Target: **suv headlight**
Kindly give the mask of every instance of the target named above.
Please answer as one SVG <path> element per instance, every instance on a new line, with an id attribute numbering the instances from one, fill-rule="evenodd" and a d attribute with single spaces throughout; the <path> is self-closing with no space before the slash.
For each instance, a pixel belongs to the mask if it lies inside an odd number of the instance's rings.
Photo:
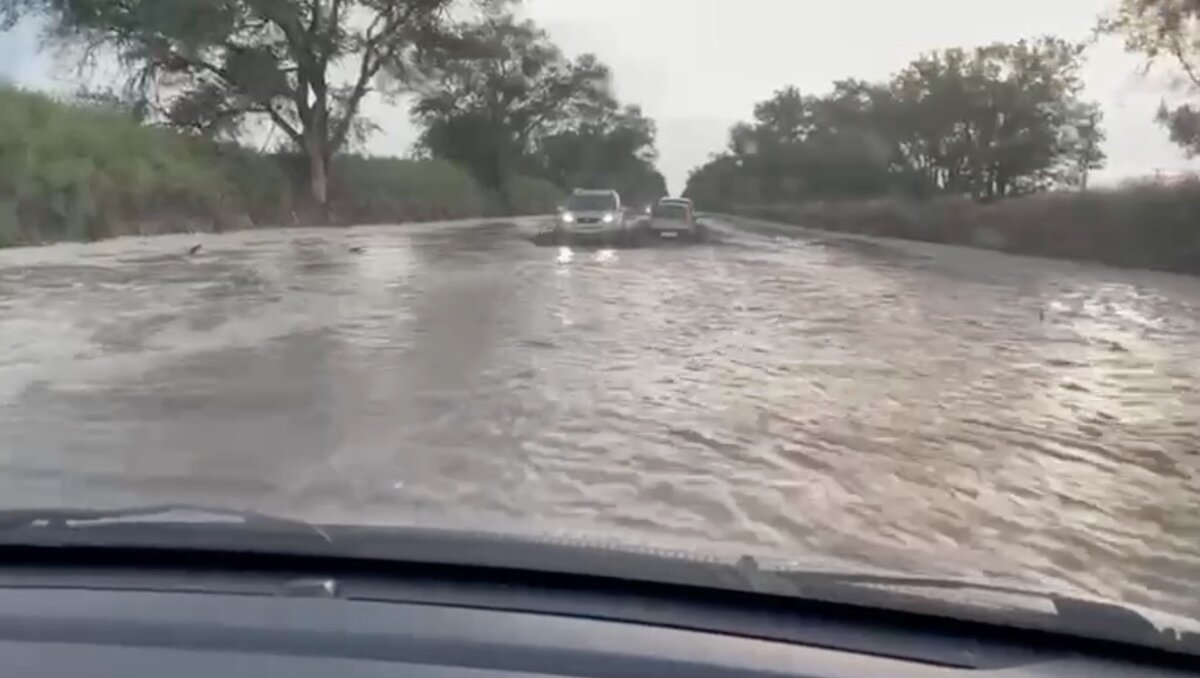
<path id="1" fill-rule="evenodd" d="M 570 212 L 563 212 L 561 215 L 561 222 L 569 224 L 575 222 L 575 216 Z"/>
<path id="2" fill-rule="evenodd" d="M 605 213 L 603 217 L 603 222 L 607 224 L 615 223 L 616 218 L 615 214 L 610 213 Z"/>

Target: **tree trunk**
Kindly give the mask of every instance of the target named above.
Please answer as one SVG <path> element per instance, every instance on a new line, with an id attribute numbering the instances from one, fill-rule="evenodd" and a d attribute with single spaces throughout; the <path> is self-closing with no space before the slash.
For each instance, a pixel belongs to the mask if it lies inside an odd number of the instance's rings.
<path id="1" fill-rule="evenodd" d="M 309 163 L 309 184 L 310 196 L 321 220 L 329 221 L 328 187 L 329 161 L 319 143 L 310 143 L 307 152 Z"/>

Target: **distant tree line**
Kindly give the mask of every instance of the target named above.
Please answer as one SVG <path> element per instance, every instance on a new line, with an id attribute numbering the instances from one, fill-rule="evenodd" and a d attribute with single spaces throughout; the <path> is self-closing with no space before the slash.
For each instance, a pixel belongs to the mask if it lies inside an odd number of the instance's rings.
<path id="1" fill-rule="evenodd" d="M 1133 181 L 1103 190 L 1087 190 L 1090 173 L 1104 165 L 1102 117 L 1097 106 L 1081 97 L 1082 45 L 1050 38 L 934 52 L 919 57 L 884 82 L 838 81 L 827 94 L 811 95 L 788 86 L 754 107 L 753 120 L 732 127 L 727 148 L 691 173 L 686 192 L 703 207 L 765 220 L 837 232 L 975 246 L 1012 252 L 1200 274 L 1200 177 L 1193 175 L 1176 182 Z M 1164 104 L 1156 115 L 1172 140 L 1190 155 L 1200 155 L 1200 0 L 1121 0 L 1115 11 L 1101 19 L 1098 32 L 1124 37 L 1126 48 L 1174 71 L 1173 101 Z"/>
<path id="2" fill-rule="evenodd" d="M 890 194 L 924 198 L 951 194 L 986 201 L 1031 193 L 1057 186 L 1086 186 L 1089 172 L 1104 165 L 1100 107 L 1081 98 L 1083 84 L 1079 75 L 1083 47 L 1050 36 L 1037 40 L 931 52 L 913 61 L 886 82 L 874 83 L 851 79 L 836 82 L 827 94 L 810 95 L 788 86 L 755 107 L 753 121 L 736 125 L 731 131 L 727 149 L 691 174 L 686 193 L 710 206 L 866 198 Z"/>

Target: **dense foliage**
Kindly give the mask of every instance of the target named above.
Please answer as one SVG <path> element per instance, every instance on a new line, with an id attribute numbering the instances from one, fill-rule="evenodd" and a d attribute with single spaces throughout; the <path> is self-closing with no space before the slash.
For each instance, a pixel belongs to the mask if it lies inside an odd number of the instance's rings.
<path id="1" fill-rule="evenodd" d="M 989 200 L 1036 192 L 1054 186 L 1086 184 L 1088 173 L 1103 164 L 1099 107 L 1080 99 L 1080 47 L 1057 39 L 1044 39 L 934 52 L 914 60 L 885 84 L 850 80 L 836 82 L 831 92 L 821 96 L 806 95 L 789 86 L 755 107 L 754 121 L 733 127 L 727 151 L 693 173 L 687 193 L 711 204 L 857 198 L 894 194 L 917 196 L 954 195 Z"/>
<path id="2" fill-rule="evenodd" d="M 86 239 L 138 230 L 137 222 L 199 214 L 218 219 L 227 209 L 234 210 L 231 182 L 191 141 L 167 131 L 142 127 L 118 110 L 62 105 L 42 95 L 0 88 L 0 244 L 47 239 Z"/>
<path id="3" fill-rule="evenodd" d="M 57 101 L 45 95 L 0 87 L 0 246 L 66 239 L 90 239 L 120 235 L 303 223 L 305 156 L 288 153 L 261 154 L 233 144 L 223 144 L 140 123 L 123 109 L 100 105 Z M 448 162 L 341 155 L 334 162 L 336 178 L 330 188 L 330 209 L 338 223 L 389 222 L 479 216 L 504 211 L 497 197 L 480 187 L 468 172 Z M 538 179 L 517 176 L 510 210 L 523 213 L 547 213 L 562 194 L 556 187 Z"/>
<path id="4" fill-rule="evenodd" d="M 467 167 L 484 186 L 506 196 L 510 178 L 521 173 L 540 176 L 561 187 L 609 187 L 618 189 L 629 203 L 652 199 L 665 194 L 665 182 L 654 168 L 655 125 L 635 106 L 621 106 L 612 93 L 609 70 L 591 54 L 569 61 L 538 27 L 506 15 L 483 21 L 463 36 L 470 48 L 454 51 L 442 60 L 436 74 L 413 106 L 412 113 L 423 129 L 420 146 L 433 157 L 447 158 Z"/>

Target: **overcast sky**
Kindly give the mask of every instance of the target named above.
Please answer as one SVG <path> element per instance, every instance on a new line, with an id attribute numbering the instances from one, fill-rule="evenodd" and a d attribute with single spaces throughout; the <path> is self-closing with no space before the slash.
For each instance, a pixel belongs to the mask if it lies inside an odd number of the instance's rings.
<path id="1" fill-rule="evenodd" d="M 814 94 L 826 91 L 833 80 L 848 77 L 882 80 L 923 51 L 950 46 L 967 46 L 1050 33 L 1072 39 L 1082 39 L 1111 0 L 811 0 L 524 0 L 524 12 L 544 27 L 570 56 L 593 51 L 612 68 L 621 100 L 639 104 L 658 122 L 660 165 L 674 193 L 682 190 L 688 171 L 724 147 L 729 126 L 750 116 L 753 104 L 789 83 Z M 1117 43 L 1106 41 L 1091 49 L 1085 73 L 1089 96 L 1105 107 L 1109 164 L 1100 179 L 1109 181 L 1156 172 L 1200 168 L 1200 161 L 1187 161 L 1152 120 L 1167 87 L 1163 78 L 1142 76 L 1138 57 L 1124 54 Z M 0 37 L 0 76 L 33 87 L 63 86 L 64 74 L 37 52 L 32 30 L 27 27 Z M 390 107 L 373 101 L 367 111 L 383 129 L 366 150 L 382 154 L 404 154 L 416 136 L 403 107 Z"/>

